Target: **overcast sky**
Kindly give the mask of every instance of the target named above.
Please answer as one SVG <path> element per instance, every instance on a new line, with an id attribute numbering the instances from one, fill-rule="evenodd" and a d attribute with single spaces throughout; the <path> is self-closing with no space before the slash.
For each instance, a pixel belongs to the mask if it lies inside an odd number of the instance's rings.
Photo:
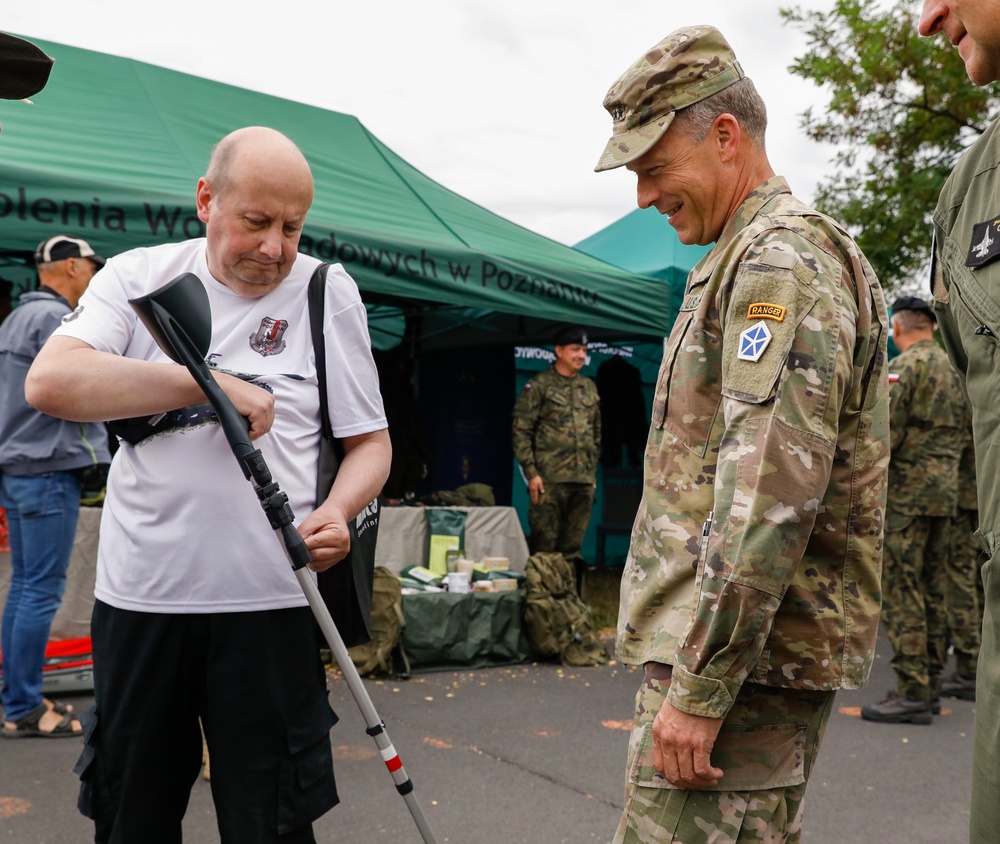
<path id="1" fill-rule="evenodd" d="M 798 123 L 806 106 L 826 103 L 827 93 L 789 74 L 786 68 L 804 51 L 805 39 L 799 28 L 783 25 L 772 2 L 721 0 L 707 4 L 670 0 L 373 0 L 362 2 L 291 0 L 273 3 L 177 0 L 168 4 L 137 3 L 133 0 L 42 0 L 5 5 L 4 31 L 128 57 L 357 116 L 383 142 L 431 178 L 496 213 L 561 242 L 573 245 L 634 209 L 634 177 L 622 169 L 598 174 L 592 169 L 610 133 L 611 120 L 600 103 L 613 80 L 646 49 L 680 26 L 706 23 L 718 25 L 733 46 L 747 74 L 754 80 L 769 108 L 768 148 L 772 165 L 804 200 L 812 201 L 817 181 L 830 169 L 831 149 L 807 140 Z M 802 0 L 779 4 L 825 10 L 833 0 Z"/>

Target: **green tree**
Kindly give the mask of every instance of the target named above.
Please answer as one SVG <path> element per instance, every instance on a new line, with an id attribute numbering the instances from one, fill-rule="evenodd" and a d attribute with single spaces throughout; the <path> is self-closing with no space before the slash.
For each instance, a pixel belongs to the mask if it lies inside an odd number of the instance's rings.
<path id="1" fill-rule="evenodd" d="M 812 139 L 838 145 L 833 174 L 818 185 L 816 207 L 843 222 L 857 239 L 886 289 L 892 290 L 915 276 L 928 261 L 930 248 L 930 217 L 944 181 L 962 151 L 984 131 L 1000 108 L 1000 98 L 969 82 L 962 60 L 943 36 L 924 38 L 917 33 L 918 1 L 899 0 L 889 3 L 872 0 L 837 0 L 831 10 L 823 12 L 779 9 L 784 22 L 803 28 L 808 38 L 808 52 L 788 69 L 794 74 L 810 81 L 830 92 L 829 105 L 818 111 L 811 107 L 803 113 L 803 127 Z"/>

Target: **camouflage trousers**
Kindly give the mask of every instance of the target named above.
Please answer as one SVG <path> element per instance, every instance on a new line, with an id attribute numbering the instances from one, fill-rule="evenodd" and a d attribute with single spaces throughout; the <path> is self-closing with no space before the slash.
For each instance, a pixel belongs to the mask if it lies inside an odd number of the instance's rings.
<path id="1" fill-rule="evenodd" d="M 540 496 L 538 504 L 530 506 L 528 516 L 530 531 L 530 553 L 547 552 L 559 552 L 570 562 L 580 558 L 581 547 L 591 516 L 594 500 L 594 488 L 592 484 L 582 483 L 547 483 L 545 493 Z"/>
<path id="2" fill-rule="evenodd" d="M 897 693 L 913 700 L 929 700 L 939 691 L 942 672 L 947 660 L 946 583 L 945 568 L 952 552 L 952 531 L 949 516 L 904 516 L 890 511 L 886 520 L 884 556 L 882 574 L 883 603 L 881 619 L 893 651 L 891 664 L 897 675 Z"/>
<path id="3" fill-rule="evenodd" d="M 648 662 L 644 679 L 637 696 L 633 728 L 629 748 L 625 809 L 613 844 L 798 844 L 802 838 L 802 812 L 807 781 L 818 752 L 836 693 L 775 688 L 745 683 L 724 722 L 711 756 L 712 764 L 724 770 L 724 776 L 714 790 L 694 791 L 674 788 L 652 765 L 652 723 L 669 689 L 669 667 Z"/>
<path id="4" fill-rule="evenodd" d="M 978 511 L 960 508 L 957 515 L 950 520 L 952 535 L 952 551 L 945 564 L 945 608 L 946 624 L 955 653 L 957 673 L 966 678 L 976 677 L 981 638 L 983 598 L 982 578 L 980 572 L 980 566 L 984 558 L 982 547 L 975 533 L 978 527 Z"/>

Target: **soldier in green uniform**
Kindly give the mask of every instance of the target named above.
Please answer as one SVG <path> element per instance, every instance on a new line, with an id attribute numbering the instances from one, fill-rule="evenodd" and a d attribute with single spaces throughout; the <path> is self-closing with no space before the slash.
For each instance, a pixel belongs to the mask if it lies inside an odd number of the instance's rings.
<path id="1" fill-rule="evenodd" d="M 945 615 L 949 634 L 954 651 L 956 670 L 942 680 L 941 695 L 967 700 L 976 700 L 976 681 L 983 614 L 983 591 L 980 573 L 983 551 L 976 533 L 978 526 L 978 499 L 976 490 L 975 455 L 971 434 L 971 416 L 967 413 L 966 425 L 967 442 L 959 462 L 958 501 L 957 513 L 951 522 L 951 554 L 945 565 L 946 585 Z"/>
<path id="2" fill-rule="evenodd" d="M 527 480 L 530 503 L 529 516 L 531 552 L 559 552 L 578 569 L 578 580 L 582 565 L 581 546 L 592 513 L 601 431 L 599 399 L 595 382 L 579 373 L 587 361 L 587 334 L 582 328 L 573 327 L 560 330 L 555 339 L 555 361 L 551 367 L 535 376 L 525 386 L 515 405 L 513 424 L 513 451 Z"/>
<path id="3" fill-rule="evenodd" d="M 1000 424 L 996 402 L 1000 391 L 1000 210 L 1000 122 L 994 121 L 958 162 L 942 190 L 933 218 L 934 254 L 932 290 L 942 336 L 953 363 L 964 378 L 971 407 L 979 510 L 979 538 L 986 557 L 982 572 L 985 598 L 981 648 L 978 661 L 970 839 L 974 844 L 995 844 L 1000 823 L 1000 721 L 996 714 L 1000 704 L 1000 472 Z M 941 32 L 958 50 L 973 84 L 986 85 L 1000 80 L 1000 0 L 925 0 L 918 31 L 927 37 Z"/>
<path id="4" fill-rule="evenodd" d="M 952 523 L 957 513 L 959 461 L 966 441 L 966 400 L 959 376 L 935 338 L 935 316 L 928 304 L 917 296 L 904 296 L 893 304 L 891 321 L 893 338 L 900 353 L 890 366 L 890 464 L 883 573 L 883 624 L 893 650 L 892 662 L 898 686 L 881 701 L 861 707 L 864 720 L 880 722 L 930 724 L 940 694 L 942 673 L 947 660 L 947 565 L 952 556 Z"/>
<path id="5" fill-rule="evenodd" d="M 841 225 L 802 204 L 772 169 L 764 148 L 766 108 L 720 31 L 710 26 L 680 28 L 644 53 L 614 84 L 604 99 L 614 129 L 596 170 L 625 166 L 636 175 L 638 204 L 664 213 L 683 244 L 715 245 L 692 270 L 658 376 L 644 466 L 644 488 L 622 580 L 617 653 L 622 662 L 644 665 L 629 750 L 626 805 L 615 843 L 800 842 L 804 792 L 838 688 L 856 688 L 866 683 L 872 665 L 880 605 L 880 570 L 888 459 L 887 316 L 881 288 L 864 256 Z"/>

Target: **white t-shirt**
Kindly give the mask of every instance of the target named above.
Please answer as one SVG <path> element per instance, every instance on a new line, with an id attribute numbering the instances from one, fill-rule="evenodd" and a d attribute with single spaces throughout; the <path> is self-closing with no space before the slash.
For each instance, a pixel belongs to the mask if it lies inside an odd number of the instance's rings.
<path id="1" fill-rule="evenodd" d="M 113 460 L 101 524 L 95 597 L 120 609 L 148 612 L 181 613 L 254 611 L 306 605 L 306 601 L 285 554 L 283 544 L 271 527 L 251 483 L 246 479 L 215 416 L 202 408 L 168 414 L 156 427 L 166 428 L 133 446 L 123 443 Z M 319 261 L 299 254 L 290 275 L 275 290 L 258 299 L 241 297 L 217 281 L 208 270 L 204 238 L 131 251 L 111 259 L 92 281 L 75 314 L 54 333 L 80 339 L 101 351 L 151 361 L 170 363 L 127 302 L 154 291 L 183 273 L 193 273 L 203 282 L 211 305 L 213 333 L 208 360 L 213 367 L 263 384 L 276 398 L 273 430 L 256 441 L 274 481 L 287 496 L 297 524 L 314 509 L 320 431 L 317 378 L 308 317 L 307 284 Z M 334 436 L 343 437 L 385 429 L 386 421 L 368 334 L 366 313 L 355 283 L 339 264 L 329 268 L 325 309 L 329 408 Z"/>

